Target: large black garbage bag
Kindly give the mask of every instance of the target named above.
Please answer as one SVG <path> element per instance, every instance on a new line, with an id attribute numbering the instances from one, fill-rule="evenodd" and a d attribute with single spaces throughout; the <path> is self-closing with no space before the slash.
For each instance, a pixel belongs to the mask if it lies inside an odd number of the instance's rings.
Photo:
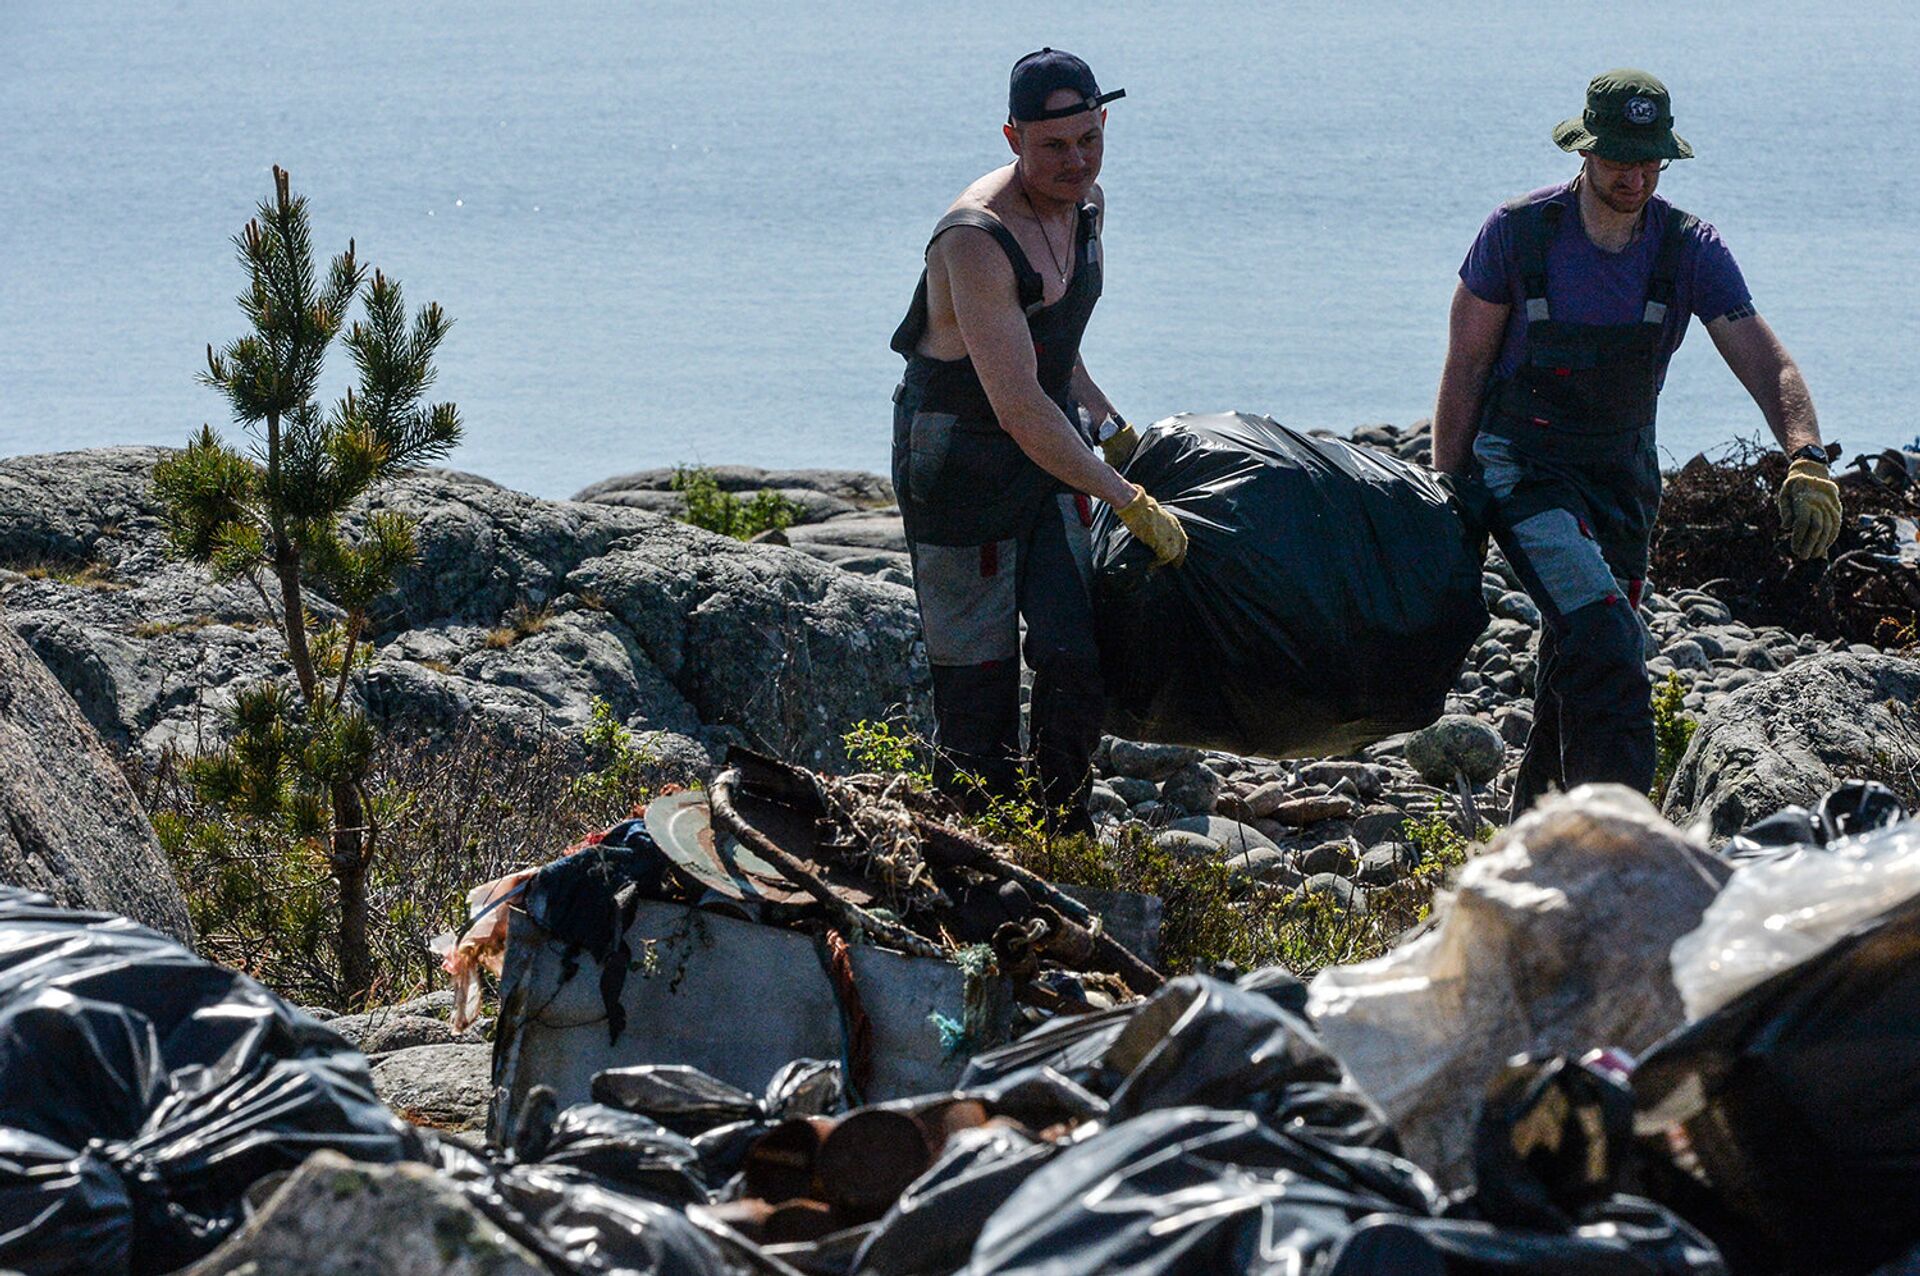
<path id="1" fill-rule="evenodd" d="M 1064 1151 L 1031 1175 L 987 1222 L 973 1251 L 970 1276 L 1053 1273 L 1259 1273 L 1308 1270 L 1363 1218 L 1382 1211 L 1429 1216 L 1440 1202 L 1430 1179 L 1414 1165 L 1382 1151 L 1339 1146 L 1291 1129 L 1278 1129 L 1250 1113 L 1203 1108 L 1171 1108 L 1145 1114 Z"/>
<path id="2" fill-rule="evenodd" d="M 61 909 L 41 895 L 0 887 L 0 1267 L 43 1273 L 156 1273 L 173 1271 L 212 1249 L 240 1222 L 244 1190 L 265 1173 L 295 1167 L 315 1150 L 332 1149 L 365 1162 L 420 1158 L 425 1143 L 375 1097 L 363 1056 L 346 1041 L 243 975 L 206 963 L 167 936 L 112 915 Z"/>
<path id="3" fill-rule="evenodd" d="M 1920 1242 L 1920 961 L 1920 896 L 1896 905 L 1818 954 L 1769 978 L 1661 1043 L 1633 1073 L 1637 1132 L 1657 1170 L 1647 1190 L 1714 1236 L 1739 1270 L 1865 1272 Z"/>
<path id="4" fill-rule="evenodd" d="M 1564 1234 L 1522 1231 L 1464 1219 L 1421 1219 L 1381 1216 L 1365 1219 L 1337 1248 L 1322 1276 L 1726 1276 L 1728 1268 L 1714 1247 L 1690 1226 L 1654 1203 L 1619 1195 L 1583 1213 L 1577 1224 Z"/>
<path id="5" fill-rule="evenodd" d="M 1326 1049 L 1306 1019 L 1285 1009 L 1258 987 L 1242 987 L 1207 976 L 1185 976 L 1169 981 L 1150 998 L 1106 1011 L 1052 1022 L 1019 1041 L 976 1057 L 959 1080 L 963 1093 L 1049 1068 L 1111 1104 L 1111 1119 L 1121 1121 L 1153 1109 L 1197 1105 L 1255 1112 L 1277 1125 L 1301 1125 L 1325 1137 L 1358 1146 L 1398 1147 L 1381 1109 L 1351 1080 L 1339 1059 Z"/>
<path id="6" fill-rule="evenodd" d="M 1124 473 L 1182 519 L 1191 546 L 1184 566 L 1161 570 L 1105 506 L 1093 526 L 1096 626 L 1107 693 L 1107 730 L 1124 738 L 1178 743 L 1270 757 L 1339 755 L 1436 720 L 1470 646 L 1487 625 L 1479 556 L 1458 513 L 1431 471 L 1376 450 L 1298 433 L 1261 416 L 1179 415 L 1149 429 Z"/>

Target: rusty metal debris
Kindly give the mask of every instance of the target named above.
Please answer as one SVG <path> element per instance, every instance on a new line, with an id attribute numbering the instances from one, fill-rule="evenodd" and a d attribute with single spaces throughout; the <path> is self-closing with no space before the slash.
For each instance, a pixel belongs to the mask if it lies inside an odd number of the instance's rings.
<path id="1" fill-rule="evenodd" d="M 786 883 L 801 888 L 839 928 L 913 955 L 946 956 L 960 945 L 990 943 L 1006 974 L 1030 980 L 1045 962 L 1116 979 L 1128 994 L 1145 995 L 1164 982 L 1160 973 L 1107 934 L 1098 918 L 1059 888 L 1009 861 L 993 842 L 939 818 L 899 781 L 870 776 L 827 778 L 746 750 L 735 750 L 707 793 L 713 828 L 700 833 L 682 794 L 673 827 L 662 821 L 663 847 L 678 863 L 699 854 L 707 866 L 763 864 Z M 1037 999 L 1056 1009 L 1059 998 L 1043 992 Z M 763 873 L 752 884 L 763 892 L 769 884 Z M 693 851 L 685 844 L 699 833 Z"/>

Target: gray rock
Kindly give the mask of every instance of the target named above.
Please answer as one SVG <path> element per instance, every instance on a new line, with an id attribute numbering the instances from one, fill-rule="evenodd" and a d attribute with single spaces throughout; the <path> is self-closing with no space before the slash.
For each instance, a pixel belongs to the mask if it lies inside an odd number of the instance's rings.
<path id="1" fill-rule="evenodd" d="M 1740 650 L 1736 658 L 1738 664 L 1744 669 L 1768 672 L 1778 669 L 1783 663 L 1768 646 L 1755 642 L 1747 645 Z"/>
<path id="2" fill-rule="evenodd" d="M 1215 770 L 1201 764 L 1189 764 L 1168 777 L 1160 786 L 1161 799 L 1196 815 L 1210 815 L 1226 783 Z"/>
<path id="3" fill-rule="evenodd" d="M 1362 847 L 1372 846 L 1395 835 L 1405 823 L 1406 815 L 1400 808 L 1390 805 L 1368 807 L 1353 819 L 1350 836 Z"/>
<path id="4" fill-rule="evenodd" d="M 1266 817 L 1278 823 L 1292 827 L 1302 827 L 1332 820 L 1344 820 L 1354 815 L 1359 809 L 1358 803 L 1349 797 L 1327 794 L 1323 795 L 1294 797 L 1280 803 Z"/>
<path id="5" fill-rule="evenodd" d="M 1920 663 L 1876 652 L 1869 655 L 1837 653 L 1805 658 L 1784 672 L 1763 675 L 1720 700 L 1699 727 L 1671 783 L 1663 812 L 1678 824 L 1705 817 L 1714 837 L 1725 837 L 1789 804 L 1811 805 L 1845 778 L 1894 778 L 1920 762 L 1920 728 L 1914 709 L 1920 698 Z"/>
<path id="6" fill-rule="evenodd" d="M 629 726 L 704 741 L 721 729 L 796 761 L 832 767 L 845 760 L 839 738 L 849 723 L 903 709 L 914 726 L 926 729 L 928 669 L 911 592 L 825 566 L 794 550 L 732 541 L 638 509 L 537 499 L 455 471 L 409 472 L 381 490 L 348 520 L 353 526 L 377 510 L 415 518 L 420 557 L 373 612 L 372 640 L 380 656 L 364 682 L 367 708 L 378 720 L 429 730 L 476 725 L 509 733 L 578 731 L 595 697 L 605 698 Z M 40 559 L 103 564 L 106 586 L 17 578 L 5 585 L 9 622 L 37 648 L 104 736 L 152 755 L 171 743 L 193 747 L 203 724 L 217 730 L 221 708 L 238 688 L 284 669 L 267 608 L 243 586 L 212 584 L 202 569 L 168 561 L 150 474 L 163 449 L 124 448 L 0 460 L 0 564 Z M 318 620 L 339 614 L 325 598 L 309 594 Z M 861 537 L 852 519 L 835 520 L 837 538 Z"/>
<path id="7" fill-rule="evenodd" d="M 1299 773 L 1301 780 L 1306 783 L 1335 785 L 1343 780 L 1351 782 L 1362 799 L 1371 801 L 1379 797 L 1390 774 L 1384 767 L 1368 762 L 1334 760 L 1302 764 Z"/>
<path id="8" fill-rule="evenodd" d="M 1256 880 L 1286 886 L 1297 885 L 1302 878 L 1282 849 L 1270 847 L 1251 847 L 1243 851 L 1225 854 L 1222 861 L 1229 871 Z"/>
<path id="9" fill-rule="evenodd" d="M 0 882 L 46 893 L 62 906 L 119 913 L 191 944 L 192 931 L 183 896 L 152 829 L 129 784 L 81 712 L 47 670 L 0 615 Z"/>
<path id="10" fill-rule="evenodd" d="M 1163 827 L 1185 816 L 1185 811 L 1157 799 L 1153 799 L 1136 805 L 1131 809 L 1133 818 L 1151 827 Z"/>
<path id="11" fill-rule="evenodd" d="M 1115 790 L 1103 784 L 1093 784 L 1089 791 L 1087 804 L 1090 815 L 1095 819 L 1106 818 L 1123 818 L 1130 812 L 1130 806 Z"/>
<path id="12" fill-rule="evenodd" d="M 1533 725 L 1533 716 L 1530 711 L 1511 707 L 1506 707 L 1496 712 L 1495 725 L 1502 739 L 1508 744 L 1516 747 L 1524 744 Z"/>
<path id="13" fill-rule="evenodd" d="M 1272 812 L 1290 797 L 1290 787 L 1284 782 L 1275 780 L 1263 783 L 1252 790 L 1246 797 L 1247 805 L 1254 816 L 1263 819 L 1271 816 Z"/>
<path id="14" fill-rule="evenodd" d="M 1682 637 L 1663 645 L 1662 653 L 1668 662 L 1677 670 L 1706 671 L 1710 666 L 1709 658 L 1700 643 L 1689 637 Z"/>
<path id="15" fill-rule="evenodd" d="M 329 1022 L 328 1026 L 353 1043 L 369 1056 L 417 1046 L 452 1044 L 459 1039 L 445 1020 L 421 1015 L 377 1011 L 361 1014 L 343 1015 Z"/>
<path id="16" fill-rule="evenodd" d="M 896 498 L 889 480 L 865 471 L 826 469 L 770 469 L 741 465 L 703 466 L 721 490 L 738 493 L 752 493 L 766 487 L 782 491 L 809 491 L 835 497 L 851 505 L 870 508 L 891 505 Z M 579 502 L 600 502 L 617 493 L 639 491 L 671 492 L 675 470 L 674 466 L 641 471 L 608 478 L 581 489 L 572 499 Z"/>
<path id="17" fill-rule="evenodd" d="M 1201 751 L 1186 746 L 1138 742 L 1116 739 L 1111 748 L 1110 762 L 1115 772 L 1126 777 L 1161 782 L 1181 768 L 1201 761 L 1204 755 Z"/>
<path id="18" fill-rule="evenodd" d="M 183 1276 L 477 1276 L 543 1276 L 550 1269 L 531 1251 L 486 1216 L 453 1181 L 420 1164 L 379 1165 L 355 1162 L 336 1152 L 322 1150 L 311 1155 L 239 1230 L 211 1254 L 183 1271 Z"/>
<path id="19" fill-rule="evenodd" d="M 1301 852 L 1294 861 L 1296 867 L 1305 875 L 1330 874 L 1351 875 L 1357 865 L 1358 861 L 1353 848 L 1344 842 L 1324 842 Z"/>
<path id="20" fill-rule="evenodd" d="M 1158 795 L 1158 788 L 1153 781 L 1123 776 L 1116 776 L 1106 781 L 1109 788 L 1131 807 L 1136 807 L 1141 803 L 1156 800 Z"/>
<path id="21" fill-rule="evenodd" d="M 1362 885 L 1372 887 L 1389 885 L 1402 879 L 1418 865 L 1419 857 L 1408 845 L 1396 842 L 1387 842 L 1371 848 L 1362 855 L 1354 879 Z"/>
<path id="22" fill-rule="evenodd" d="M 1223 848 L 1219 843 L 1201 833 L 1181 828 L 1167 828 L 1156 834 L 1153 839 L 1154 846 L 1180 859 L 1214 860 L 1220 857 Z"/>
<path id="23" fill-rule="evenodd" d="M 1516 590 L 1503 593 L 1491 606 L 1496 615 L 1521 623 L 1531 628 L 1538 628 L 1542 618 L 1539 608 L 1528 595 Z"/>
<path id="24" fill-rule="evenodd" d="M 396 1113 L 412 1123 L 457 1132 L 484 1128 L 491 1095 L 491 1045 L 483 1043 L 421 1045 L 393 1051 L 372 1061 L 371 1070 L 376 1093 Z"/>
<path id="25" fill-rule="evenodd" d="M 1327 901 L 1339 909 L 1360 916 L 1366 916 L 1368 908 L 1364 892 L 1349 879 L 1330 872 L 1323 872 L 1307 876 L 1300 889 L 1303 896 L 1316 897 Z"/>
<path id="26" fill-rule="evenodd" d="M 1253 848 L 1279 849 L 1277 844 L 1256 829 L 1248 825 L 1215 816 L 1196 816 L 1174 821 L 1169 827 L 1175 831 L 1192 833 L 1205 838 L 1231 854 L 1238 854 Z"/>
<path id="27" fill-rule="evenodd" d="M 798 548 L 829 545 L 906 555 L 908 550 L 902 518 L 896 514 L 864 513 L 851 514 L 821 522 L 797 526 L 787 529 L 791 544 Z"/>
<path id="28" fill-rule="evenodd" d="M 1456 771 L 1464 773 L 1471 784 L 1482 784 L 1494 779 L 1505 759 L 1505 743 L 1491 726 L 1474 718 L 1456 714 L 1443 717 L 1432 725 L 1409 736 L 1405 748 L 1406 759 L 1428 784 L 1451 789 Z"/>

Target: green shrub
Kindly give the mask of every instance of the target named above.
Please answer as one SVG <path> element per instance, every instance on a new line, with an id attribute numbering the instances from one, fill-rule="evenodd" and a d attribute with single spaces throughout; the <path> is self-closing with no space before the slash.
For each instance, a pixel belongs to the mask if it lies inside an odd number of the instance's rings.
<path id="1" fill-rule="evenodd" d="M 1653 689 L 1652 698 L 1656 748 L 1656 773 L 1650 796 L 1656 806 L 1663 804 L 1674 774 L 1698 726 L 1697 720 L 1683 709 L 1686 690 L 1677 673 L 1669 672 L 1664 682 Z"/>
<path id="2" fill-rule="evenodd" d="M 722 490 L 711 471 L 701 467 L 677 467 L 671 485 L 673 490 L 681 494 L 686 507 L 683 520 L 700 528 L 745 541 L 764 531 L 784 529 L 797 521 L 802 513 L 799 505 L 770 489 L 762 489 L 744 501 L 733 493 Z"/>
<path id="3" fill-rule="evenodd" d="M 332 914 L 325 840 L 291 821 L 251 819 L 227 804 L 210 802 L 188 774 L 200 760 L 169 755 L 155 772 L 135 770 L 131 776 L 185 892 L 202 954 L 247 972 L 297 1003 L 346 1009 L 403 1000 L 441 984 L 437 961 L 424 947 L 433 935 L 465 924 L 467 891 L 515 870 L 551 861 L 586 835 L 629 816 L 663 781 L 695 778 L 667 773 L 604 705 L 598 703 L 582 743 L 588 756 L 563 738 L 525 739 L 476 730 L 449 740 L 379 740 L 370 759 L 366 787 L 387 847 L 368 874 L 368 943 L 373 971 L 368 996 L 359 995 L 342 980 L 331 938 Z"/>

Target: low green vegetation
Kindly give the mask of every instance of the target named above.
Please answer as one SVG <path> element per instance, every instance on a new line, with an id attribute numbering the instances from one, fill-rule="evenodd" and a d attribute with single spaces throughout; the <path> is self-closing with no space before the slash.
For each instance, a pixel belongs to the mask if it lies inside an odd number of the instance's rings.
<path id="1" fill-rule="evenodd" d="M 184 890 L 202 954 L 253 975 L 296 1002 L 347 1009 L 402 1000 L 444 984 L 426 940 L 465 923 L 467 891 L 515 870 L 549 861 L 590 833 L 627 817 L 671 777 L 603 702 L 595 702 L 593 721 L 578 745 L 554 738 L 530 741 L 476 731 L 450 739 L 374 740 L 366 765 L 367 804 L 383 830 L 385 848 L 368 877 L 368 944 L 372 976 L 364 995 L 343 981 L 333 944 L 325 824 L 313 805 L 260 796 L 257 808 L 248 809 L 247 780 L 262 773 L 265 754 L 280 753 L 283 776 L 295 770 L 286 755 L 306 745 L 280 706 L 250 715 L 259 730 L 233 744 L 255 760 L 248 769 L 235 768 L 223 753 L 165 758 L 158 770 L 132 776 Z M 234 801 L 209 801 L 208 769 L 235 786 Z"/>
<path id="2" fill-rule="evenodd" d="M 1697 720 L 1683 709 L 1686 689 L 1676 672 L 1669 672 L 1664 682 L 1654 688 L 1652 695 L 1656 750 L 1656 772 L 1650 796 L 1656 807 L 1663 804 L 1675 773 L 1698 726 Z"/>
<path id="3" fill-rule="evenodd" d="M 1048 832 L 1042 810 L 1032 802 L 993 798 L 976 803 L 977 813 L 961 816 L 962 822 L 1000 843 L 1020 865 L 1058 884 L 1148 893 L 1163 900 L 1161 968 L 1170 974 L 1225 965 L 1244 969 L 1279 964 L 1305 978 L 1325 967 L 1369 959 L 1385 953 L 1407 929 L 1427 919 L 1435 893 L 1494 830 L 1483 822 L 1478 840 L 1470 843 L 1440 811 L 1408 822 L 1401 834 L 1419 856 L 1417 865 L 1395 885 L 1368 891 L 1366 910 L 1346 908 L 1334 899 L 1255 880 L 1233 872 L 1225 861 L 1181 856 L 1155 843 L 1151 831 L 1131 825 L 1110 841 Z M 898 723 L 862 721 L 842 738 L 850 759 L 861 768 L 883 774 L 900 774 L 922 790 L 930 788 L 932 746 Z"/>
<path id="4" fill-rule="evenodd" d="M 704 467 L 676 467 L 671 489 L 681 494 L 685 505 L 683 520 L 703 529 L 743 540 L 764 532 L 781 530 L 795 523 L 803 512 L 797 504 L 771 489 L 762 489 L 745 499 L 722 489 L 713 473 Z"/>

